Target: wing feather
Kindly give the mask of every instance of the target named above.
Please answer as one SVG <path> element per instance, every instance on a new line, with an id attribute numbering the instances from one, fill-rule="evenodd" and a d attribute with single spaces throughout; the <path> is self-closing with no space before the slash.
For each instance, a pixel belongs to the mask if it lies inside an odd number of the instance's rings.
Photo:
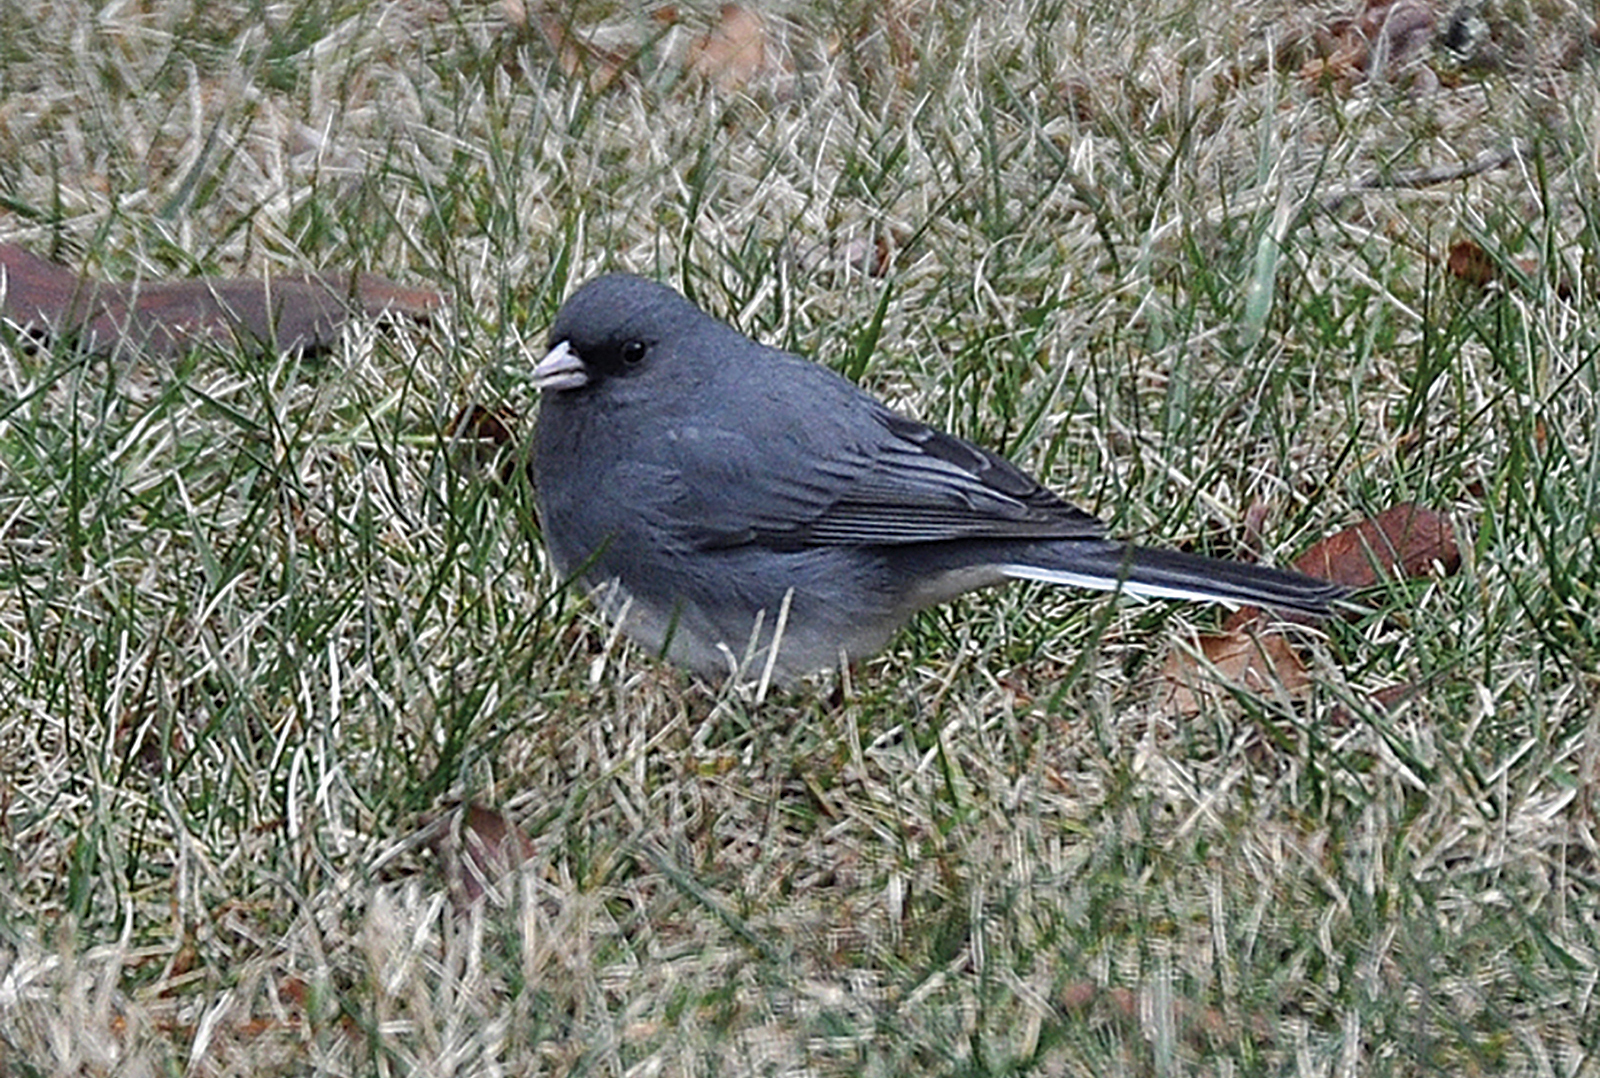
<path id="1" fill-rule="evenodd" d="M 703 548 L 758 543 L 785 550 L 828 545 L 900 545 L 957 540 L 1017 538 L 1102 538 L 1107 530 L 1101 521 L 1055 495 L 1009 461 L 974 444 L 895 413 L 824 368 L 800 360 L 820 377 L 819 404 L 813 423 L 779 422 L 756 438 L 740 431 L 699 425 L 674 431 L 666 448 L 670 462 L 699 481 L 675 485 L 677 509 L 686 530 Z M 771 417 L 790 417 L 792 410 L 761 408 Z"/>

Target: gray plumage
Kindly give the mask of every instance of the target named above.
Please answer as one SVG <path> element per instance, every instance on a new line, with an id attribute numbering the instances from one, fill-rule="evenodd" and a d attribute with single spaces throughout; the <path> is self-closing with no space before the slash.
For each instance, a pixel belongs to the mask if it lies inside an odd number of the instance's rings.
<path id="1" fill-rule="evenodd" d="M 917 611 L 977 588 L 1023 578 L 1158 597 L 1205 599 L 1323 614 L 1343 589 L 1293 572 L 1134 546 L 1107 538 L 1104 523 L 1063 500 L 999 455 L 895 413 L 836 373 L 799 356 L 757 344 L 662 285 L 622 274 L 587 282 L 565 302 L 549 334 L 550 350 L 534 371 L 542 395 L 534 460 L 542 529 L 558 571 L 580 577 L 609 616 L 643 646 L 710 678 L 771 672 L 782 681 L 875 653 Z M 769 655 L 775 628 L 782 622 L 777 656 Z"/>

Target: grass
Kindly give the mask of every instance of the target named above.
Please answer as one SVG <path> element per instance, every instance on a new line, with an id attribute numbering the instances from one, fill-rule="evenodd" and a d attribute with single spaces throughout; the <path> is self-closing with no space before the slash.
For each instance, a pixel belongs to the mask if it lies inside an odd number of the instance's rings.
<path id="1" fill-rule="evenodd" d="M 0 344 L 0 1069 L 5 1074 L 1600 1074 L 1595 789 L 1600 777 L 1600 392 L 1595 283 L 1600 234 L 1595 58 L 1551 61 L 1584 25 L 1578 5 L 1489 5 L 1500 61 L 1457 68 L 1436 48 L 1437 89 L 1394 78 L 1321 86 L 1296 74 L 1321 14 L 1261 0 L 783 7 L 768 22 L 777 68 L 732 91 L 685 74 L 687 47 L 716 20 L 710 5 L 683 9 L 676 27 L 613 5 L 577 5 L 574 23 L 631 60 L 625 71 L 564 71 L 547 41 L 488 6 L 411 3 L 29 5 L 0 6 L 0 237 L 108 278 L 364 268 L 442 290 L 452 314 L 425 332 L 363 327 L 322 360 L 203 350 L 173 364 Z M 621 644 L 547 569 L 526 484 L 451 442 L 448 421 L 468 401 L 537 411 L 524 378 L 559 300 L 585 277 L 619 266 L 662 277 L 757 337 L 821 358 L 922 417 L 1005 451 L 1129 536 L 1230 554 L 1254 543 L 1282 562 L 1327 533 L 1406 498 L 1449 512 L 1463 534 L 1463 571 L 1376 589 L 1367 618 L 1328 626 L 1311 653 L 1318 687 L 1305 698 L 1235 691 L 1189 717 L 1162 706 L 1160 662 L 1215 614 L 1028 587 L 974 597 L 922 617 L 838 697 L 828 679 L 767 699 L 701 686 Z M 527 837 L 525 865 L 469 907 L 438 831 L 467 802 L 502 810 Z M 1443 252 L 1472 239 L 1508 274 L 1487 290 L 1451 278 Z M 1517 144 L 1512 166 L 1415 188 L 1405 178 Z M 1266 520 L 1258 541 L 1240 523 L 1257 502 Z M 882 243 L 888 272 L 860 272 Z"/>

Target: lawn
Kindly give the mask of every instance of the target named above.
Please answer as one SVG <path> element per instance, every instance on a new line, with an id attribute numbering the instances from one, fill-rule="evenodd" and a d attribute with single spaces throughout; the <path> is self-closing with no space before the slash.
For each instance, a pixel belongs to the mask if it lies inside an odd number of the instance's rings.
<path id="1" fill-rule="evenodd" d="M 0 1075 L 1122 1075 L 1600 1075 L 1600 41 L 1580 0 L 1318 5 L 1262 0 L 777 3 L 755 6 L 308 1 L 0 2 L 0 239 L 104 282 L 367 271 L 440 296 L 428 319 L 358 318 L 316 354 L 223 340 L 163 353 L 0 328 Z M 626 644 L 547 565 L 524 463 L 538 399 L 527 378 L 560 300 L 586 278 L 615 268 L 663 279 L 756 338 L 818 358 L 918 417 L 1002 452 L 1138 541 L 1287 565 L 1321 539 L 1404 503 L 1440 514 L 1461 554 L 1362 591 L 1360 612 L 1294 633 L 1295 678 L 1234 678 L 1194 658 L 1226 612 L 1032 586 L 979 594 L 923 615 L 878 658 L 781 692 L 705 684 Z"/>

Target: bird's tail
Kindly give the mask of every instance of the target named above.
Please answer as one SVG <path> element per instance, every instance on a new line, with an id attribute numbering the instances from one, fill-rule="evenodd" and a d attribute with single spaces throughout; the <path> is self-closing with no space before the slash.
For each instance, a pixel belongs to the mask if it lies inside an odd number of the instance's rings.
<path id="1" fill-rule="evenodd" d="M 998 566 L 1009 577 L 1121 592 L 1143 597 L 1186 599 L 1268 607 L 1320 615 L 1329 614 L 1331 605 L 1348 593 L 1343 586 L 1292 571 L 1108 541 L 1038 544 L 1039 556 Z"/>

